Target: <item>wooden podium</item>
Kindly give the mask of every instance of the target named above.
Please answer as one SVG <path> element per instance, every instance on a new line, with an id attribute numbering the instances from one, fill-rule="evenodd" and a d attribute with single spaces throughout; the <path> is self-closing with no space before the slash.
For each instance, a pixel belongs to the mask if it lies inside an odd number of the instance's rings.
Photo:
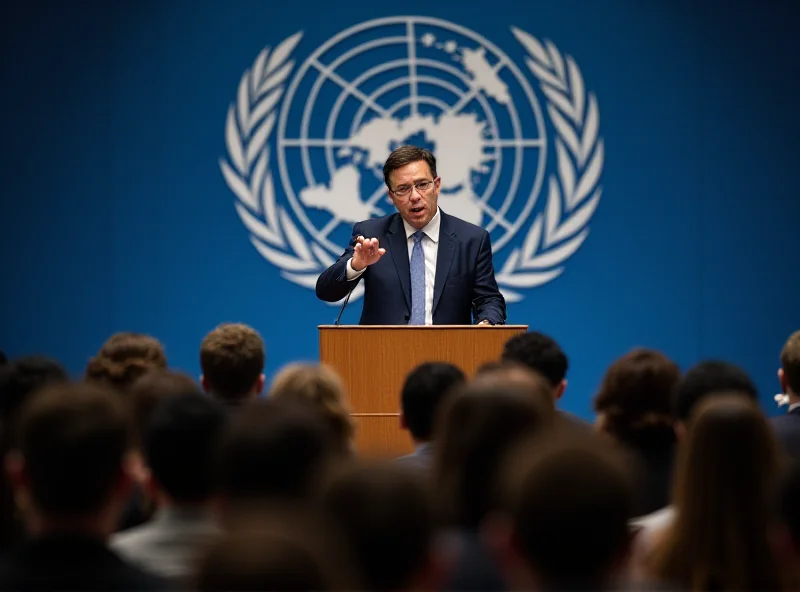
<path id="1" fill-rule="evenodd" d="M 401 388 L 408 372 L 421 363 L 438 361 L 454 363 L 470 377 L 481 364 L 499 359 L 504 343 L 512 336 L 526 332 L 528 327 L 524 325 L 483 326 L 465 325 L 408 326 L 404 325 L 380 326 L 345 326 L 323 325 L 319 328 L 320 361 L 338 371 L 349 393 L 351 412 L 357 423 L 356 449 L 360 454 L 384 457 L 398 456 L 412 451 L 413 447 L 409 434 L 401 429 L 399 420 Z"/>

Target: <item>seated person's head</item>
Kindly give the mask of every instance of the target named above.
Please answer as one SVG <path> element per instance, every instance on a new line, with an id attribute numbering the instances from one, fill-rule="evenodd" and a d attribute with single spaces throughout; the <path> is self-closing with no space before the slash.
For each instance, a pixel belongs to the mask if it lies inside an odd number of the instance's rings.
<path id="1" fill-rule="evenodd" d="M 264 383 L 265 347 L 261 336 L 252 327 L 239 323 L 227 323 L 220 325 L 206 335 L 201 345 L 200 354 L 200 363 L 202 371 L 201 381 L 204 389 L 227 404 L 236 405 L 256 397 L 262 391 Z"/>
<path id="2" fill-rule="evenodd" d="M 404 382 L 401 393 L 401 405 L 402 409 L 401 420 L 403 427 L 409 431 L 413 439 L 418 442 L 426 442 L 431 440 L 435 421 L 438 413 L 447 397 L 466 382 L 466 378 L 463 372 L 453 364 L 438 362 L 422 363 L 409 373 Z"/>
<path id="3" fill-rule="evenodd" d="M 134 382 L 130 388 L 130 393 L 133 410 L 136 432 L 137 444 L 144 442 L 145 433 L 153 413 L 160 403 L 169 398 L 181 395 L 202 393 L 199 384 L 186 374 L 167 370 L 154 370 L 145 374 Z"/>
<path id="4" fill-rule="evenodd" d="M 322 503 L 324 510 L 349 551 L 366 589 L 376 591 L 436 589 L 434 580 L 437 575 L 432 555 L 434 528 L 433 511 L 429 491 L 421 475 L 407 467 L 392 463 L 355 463 L 337 474 L 323 490 Z"/>
<path id="5" fill-rule="evenodd" d="M 128 459 L 132 441 L 132 423 L 129 410 L 117 393 L 101 385 L 85 384 L 53 385 L 35 394 L 23 407 L 19 420 L 19 435 L 16 449 L 7 456 L 7 466 L 16 490 L 30 505 L 36 529 L 53 521 L 61 525 L 85 525 L 91 521 L 99 534 L 109 534 L 116 526 L 118 518 L 132 488 Z"/>
<path id="6" fill-rule="evenodd" d="M 328 366 L 316 364 L 297 364 L 286 365 L 275 377 L 269 391 L 269 397 L 279 401 L 294 401 L 312 405 L 328 423 L 338 443 L 338 447 L 344 452 L 349 452 L 352 448 L 355 431 L 355 424 L 345 403 L 346 395 L 343 383 L 337 373 Z"/>
<path id="7" fill-rule="evenodd" d="M 8 359 L 5 353 L 1 350 L 0 351 L 0 367 L 4 366 L 8 363 Z"/>
<path id="8" fill-rule="evenodd" d="M 150 471 L 155 493 L 161 500 L 174 505 L 198 504 L 210 501 L 213 492 L 214 462 L 222 433 L 228 418 L 228 413 L 220 402 L 202 393 L 175 394 L 161 401 L 153 413 L 147 429 L 144 444 L 145 458 Z"/>
<path id="9" fill-rule="evenodd" d="M 501 511 L 487 522 L 485 530 L 495 549 L 514 589 L 591 590 L 609 589 L 624 567 L 630 540 L 628 522 L 633 512 L 633 492 L 625 466 L 615 454 L 611 444 L 592 434 L 584 433 L 579 437 L 573 432 L 531 439 L 518 447 L 505 459 L 501 484 Z"/>
<path id="10" fill-rule="evenodd" d="M 245 404 L 231 419 L 225 431 L 216 461 L 216 487 L 220 496 L 223 514 L 229 515 L 237 509 L 264 502 L 300 506 L 307 504 L 329 469 L 340 457 L 336 438 L 323 418 L 311 405 L 268 399 L 260 399 Z"/>
<path id="11" fill-rule="evenodd" d="M 470 530 L 477 528 L 481 520 L 495 506 L 494 491 L 498 475 L 497 467 L 508 450 L 521 439 L 552 427 L 555 421 L 551 387 L 545 378 L 525 370 L 525 376 L 510 380 L 504 376 L 490 375 L 478 377 L 450 398 L 442 411 L 435 429 L 437 445 L 435 452 L 433 476 L 436 509 L 442 522 L 449 526 Z"/>
<path id="12" fill-rule="evenodd" d="M 551 386 L 555 401 L 563 395 L 567 385 L 566 375 L 568 368 L 568 358 L 556 341 L 550 337 L 538 332 L 530 332 L 510 338 L 505 344 L 501 356 L 502 361 L 519 363 L 541 374 L 547 379 Z"/>
<path id="13" fill-rule="evenodd" d="M 14 418 L 23 404 L 31 394 L 48 385 L 55 383 L 66 382 L 68 378 L 66 371 L 61 364 L 54 360 L 43 356 L 30 356 L 19 358 L 0 368 L 0 418 L 4 426 L 8 427 L 10 431 Z"/>
<path id="14" fill-rule="evenodd" d="M 167 359 L 162 344 L 156 339 L 147 335 L 129 332 L 121 332 L 113 335 L 104 343 L 99 351 L 88 363 L 85 372 L 85 380 L 105 383 L 119 390 L 127 391 L 136 380 L 149 371 L 167 368 Z"/>
<path id="15" fill-rule="evenodd" d="M 647 454 L 669 454 L 673 448 L 675 437 L 672 409 L 672 395 L 681 375 L 678 365 L 658 351 L 637 348 L 619 358 L 608 368 L 594 402 L 599 428 L 619 442 Z"/>
<path id="16" fill-rule="evenodd" d="M 792 397 L 792 403 L 796 402 L 800 402 L 800 330 L 790 336 L 786 342 L 781 352 L 781 367 L 778 372 L 778 376 L 783 392 Z"/>
<path id="17" fill-rule="evenodd" d="M 672 407 L 679 434 L 685 432 L 685 426 L 696 406 L 710 396 L 724 392 L 736 392 L 757 402 L 758 398 L 757 388 L 749 376 L 740 368 L 728 362 L 712 360 L 699 363 L 688 370 L 676 386 L 672 399 Z"/>

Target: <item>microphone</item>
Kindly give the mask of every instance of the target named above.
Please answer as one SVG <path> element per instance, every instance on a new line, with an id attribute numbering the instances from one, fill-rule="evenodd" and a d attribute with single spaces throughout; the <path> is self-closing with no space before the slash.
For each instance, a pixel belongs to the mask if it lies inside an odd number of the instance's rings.
<path id="1" fill-rule="evenodd" d="M 356 280 L 353 285 L 348 292 L 346 297 L 340 310 L 335 322 L 335 326 L 340 326 L 340 320 L 347 304 L 354 289 L 358 283 Z"/>

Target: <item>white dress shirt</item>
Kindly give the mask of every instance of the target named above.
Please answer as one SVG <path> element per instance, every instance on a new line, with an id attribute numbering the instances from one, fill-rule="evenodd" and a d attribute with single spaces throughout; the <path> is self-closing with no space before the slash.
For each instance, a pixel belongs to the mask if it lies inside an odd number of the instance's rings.
<path id="1" fill-rule="evenodd" d="M 423 248 L 425 263 L 425 325 L 432 325 L 432 312 L 434 288 L 440 230 L 441 217 L 437 206 L 436 214 L 422 230 L 424 234 L 421 243 Z M 404 227 L 407 239 L 408 255 L 410 261 L 414 243 L 412 236 L 417 230 L 403 219 Z M 351 281 L 359 277 L 366 270 L 354 271 L 351 264 L 352 258 L 348 262 L 346 268 L 346 278 Z"/>

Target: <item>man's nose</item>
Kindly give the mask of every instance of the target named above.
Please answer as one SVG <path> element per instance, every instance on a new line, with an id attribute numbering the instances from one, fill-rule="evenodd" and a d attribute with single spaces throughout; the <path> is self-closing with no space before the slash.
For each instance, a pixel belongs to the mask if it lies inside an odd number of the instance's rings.
<path id="1" fill-rule="evenodd" d="M 412 188 L 411 193 L 409 198 L 411 201 L 415 201 L 419 200 L 423 198 L 421 191 L 415 186 L 412 186 Z"/>

